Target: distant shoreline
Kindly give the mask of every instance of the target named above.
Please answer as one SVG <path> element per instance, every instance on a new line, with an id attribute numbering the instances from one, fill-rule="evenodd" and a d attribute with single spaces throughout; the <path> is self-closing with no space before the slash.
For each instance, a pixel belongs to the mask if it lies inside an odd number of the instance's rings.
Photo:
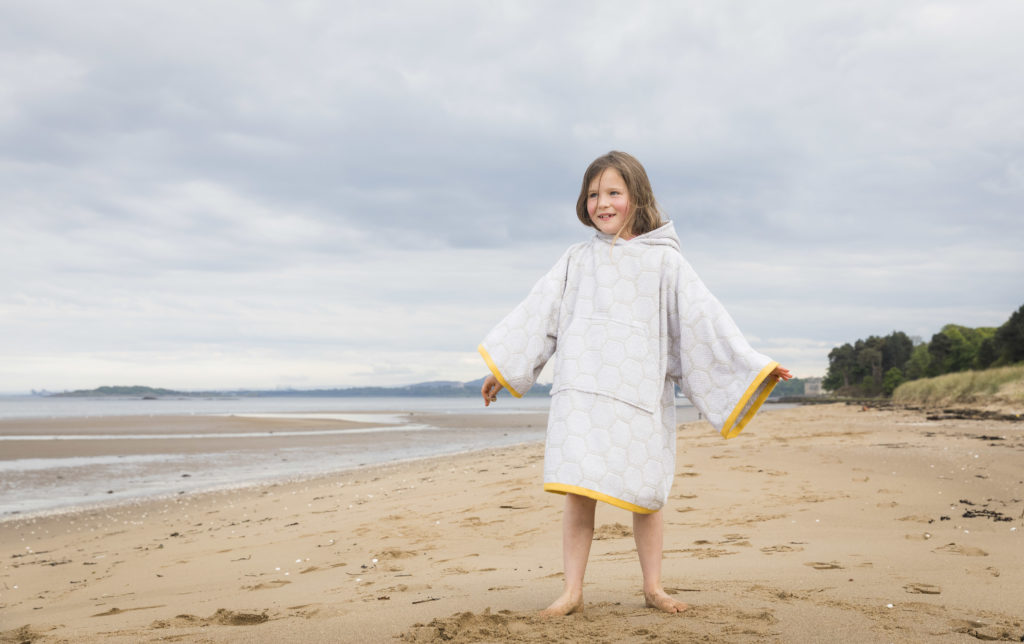
<path id="1" fill-rule="evenodd" d="M 482 380 L 466 382 L 443 381 L 418 383 L 411 385 L 395 387 L 358 387 L 323 389 L 249 390 L 229 390 L 183 391 L 145 386 L 103 386 L 92 389 L 63 392 L 47 392 L 33 394 L 44 397 L 138 397 L 142 398 L 177 397 L 197 398 L 214 396 L 275 397 L 467 397 L 478 396 Z M 525 396 L 549 396 L 551 384 L 536 384 Z"/>

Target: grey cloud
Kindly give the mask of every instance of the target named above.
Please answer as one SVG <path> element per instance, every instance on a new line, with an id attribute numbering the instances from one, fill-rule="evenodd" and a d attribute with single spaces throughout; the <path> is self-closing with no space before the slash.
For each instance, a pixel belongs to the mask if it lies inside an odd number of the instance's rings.
<path id="1" fill-rule="evenodd" d="M 1015 29 L 1024 11 L 1020 3 L 784 3 L 624 6 L 618 3 L 437 3 L 427 12 L 415 3 L 181 5 L 108 1 L 89 5 L 57 2 L 7 3 L 0 11 L 0 180 L 3 270 L 0 330 L 38 350 L 68 353 L 102 335 L 105 345 L 190 354 L 197 347 L 267 348 L 303 356 L 319 343 L 352 357 L 351 346 L 372 347 L 382 364 L 402 365 L 415 349 L 471 354 L 476 338 L 548 268 L 564 246 L 589 235 L 572 212 L 581 173 L 591 158 L 613 148 L 630 150 L 645 163 L 666 213 L 676 222 L 688 257 L 738 319 L 764 341 L 802 361 L 821 343 L 928 324 L 1001 322 L 1018 303 L 1024 184 L 1024 95 L 1009 66 L 1024 53 Z M 345 374 L 375 373 L 369 353 Z M 423 374 L 443 367 L 410 363 L 405 373 Z"/>

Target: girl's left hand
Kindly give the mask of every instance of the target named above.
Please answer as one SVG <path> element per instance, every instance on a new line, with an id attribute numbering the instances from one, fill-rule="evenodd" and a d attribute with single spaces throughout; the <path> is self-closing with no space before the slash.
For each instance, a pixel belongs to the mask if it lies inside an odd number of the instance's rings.
<path id="1" fill-rule="evenodd" d="M 488 374 L 482 386 L 481 393 L 485 402 L 485 406 L 489 406 L 491 402 L 497 401 L 496 400 L 498 393 L 503 387 L 498 381 L 493 374 Z"/>
<path id="2" fill-rule="evenodd" d="M 785 368 L 780 365 L 775 368 L 770 374 L 770 376 L 775 378 L 777 382 L 791 379 L 793 377 L 789 370 Z"/>

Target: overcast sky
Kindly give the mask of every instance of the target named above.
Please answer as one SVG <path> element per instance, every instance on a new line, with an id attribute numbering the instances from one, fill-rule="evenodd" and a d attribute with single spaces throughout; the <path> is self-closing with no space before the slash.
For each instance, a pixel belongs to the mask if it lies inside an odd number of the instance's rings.
<path id="1" fill-rule="evenodd" d="M 828 351 L 837 344 L 898 329 L 927 340 L 946 323 L 996 327 L 1024 302 L 1024 89 L 1018 65 L 1024 58 L 1024 4 L 1018 1 L 926 2 L 788 0 L 773 2 L 180 2 L 7 0 L 0 5 L 0 393 L 135 384 L 187 389 L 398 385 L 436 379 L 469 380 L 485 375 L 475 345 L 570 245 L 593 234 L 575 219 L 574 206 L 583 170 L 593 158 L 613 148 L 631 152 L 645 164 L 664 210 L 677 226 L 686 256 L 756 347 L 805 377 L 825 374 Z"/>

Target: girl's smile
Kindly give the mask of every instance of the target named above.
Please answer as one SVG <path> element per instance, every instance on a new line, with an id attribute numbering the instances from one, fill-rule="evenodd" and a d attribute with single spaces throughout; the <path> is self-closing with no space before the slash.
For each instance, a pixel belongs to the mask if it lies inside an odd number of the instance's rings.
<path id="1" fill-rule="evenodd" d="M 629 194 L 624 180 L 620 173 L 614 168 L 607 168 L 591 182 L 588 187 L 587 210 L 590 218 L 595 227 L 603 233 L 611 235 L 619 234 L 622 239 L 627 240 L 633 237 L 629 232 L 628 228 L 624 228 L 629 220 Z"/>

